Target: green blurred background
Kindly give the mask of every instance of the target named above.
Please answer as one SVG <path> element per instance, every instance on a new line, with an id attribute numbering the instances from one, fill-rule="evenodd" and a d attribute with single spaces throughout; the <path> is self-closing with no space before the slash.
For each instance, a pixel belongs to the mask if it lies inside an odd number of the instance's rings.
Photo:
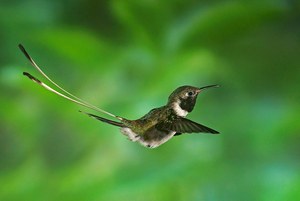
<path id="1" fill-rule="evenodd" d="M 153 200 L 262 201 L 300 200 L 300 86 L 300 3 L 296 0 L 256 0 L 252 1 L 182 0 L 134 0 L 124 1 L 118 0 L 106 1 L 86 0 L 62 1 L 32 0 L 26 1 L 14 0 L 8 1 L 2 0 L 0 4 L 0 85 L 1 89 L 0 154 L 0 200 L 24 200 L 41 201 L 64 200 L 68 201 L 127 200 Z M 221 135 L 194 134 L 176 137 L 157 149 L 148 149 L 127 140 L 116 128 L 99 122 L 80 114 L 78 110 L 91 111 L 64 100 L 44 90 L 23 76 L 22 72 L 27 71 L 41 78 L 37 71 L 33 69 L 17 47 L 18 43 L 22 43 L 44 71 L 58 83 L 81 98 L 113 113 L 132 119 L 138 118 L 153 108 L 165 104 L 168 96 L 177 86 L 186 85 L 203 86 L 211 84 L 221 84 L 221 88 L 208 90 L 199 96 L 195 110 L 187 117 L 220 131 Z"/>

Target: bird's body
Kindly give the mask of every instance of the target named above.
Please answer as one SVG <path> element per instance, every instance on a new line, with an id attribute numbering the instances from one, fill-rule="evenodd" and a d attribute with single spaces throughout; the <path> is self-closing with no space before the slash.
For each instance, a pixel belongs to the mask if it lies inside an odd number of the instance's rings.
<path id="1" fill-rule="evenodd" d="M 208 133 L 217 134 L 218 132 L 205 126 L 185 118 L 187 114 L 193 110 L 196 100 L 198 93 L 203 89 L 190 86 L 183 86 L 176 89 L 170 96 L 167 105 L 158 108 L 154 108 L 141 118 L 134 120 L 129 120 L 124 118 L 120 118 L 120 122 L 116 122 L 93 114 L 87 113 L 86 114 L 98 120 L 120 127 L 121 132 L 131 141 L 138 142 L 144 146 L 151 148 L 155 148 L 166 142 L 174 136 L 179 135 L 183 133 L 194 133 L 201 132 Z M 193 93 L 189 97 L 188 93 Z M 208 86 L 207 88 L 213 86 Z"/>
<path id="2" fill-rule="evenodd" d="M 138 142 L 144 146 L 152 148 L 158 147 L 160 145 L 172 138 L 176 132 L 167 130 L 160 129 L 158 126 L 166 121 L 166 116 L 172 117 L 172 109 L 166 106 L 162 107 L 153 109 L 148 113 L 139 119 L 130 121 L 131 120 L 125 120 L 124 123 L 126 126 L 120 128 L 121 132 L 126 136 L 127 136 L 129 140 Z"/>
<path id="3" fill-rule="evenodd" d="M 169 123 L 173 117 L 174 119 L 176 116 L 170 107 L 166 106 L 161 106 L 163 107 L 153 109 L 148 113 L 142 117 L 136 120 L 128 120 L 123 118 L 121 127 L 120 129 L 121 133 L 125 135 L 130 141 L 137 142 L 146 147 L 154 148 L 164 143 L 173 137 L 176 131 L 165 130 L 159 127 L 168 121 Z"/>
<path id="4" fill-rule="evenodd" d="M 146 147 L 155 148 L 168 141 L 174 136 L 180 135 L 184 133 L 205 133 L 218 134 L 219 132 L 200 124 L 185 118 L 194 108 L 198 94 L 207 88 L 219 86 L 217 85 L 213 85 L 197 88 L 199 87 L 187 86 L 182 86 L 173 91 L 169 97 L 166 105 L 150 110 L 147 114 L 140 118 L 135 120 L 129 120 L 125 118 L 117 116 L 90 104 L 75 96 L 64 89 L 51 80 L 36 64 L 26 51 L 22 45 L 19 46 L 21 50 L 35 68 L 49 81 L 63 92 L 59 92 L 50 87 L 28 73 L 24 72 L 23 74 L 44 88 L 68 100 L 96 111 L 104 113 L 117 119 L 119 121 L 115 121 L 98 116 L 94 114 L 83 112 L 91 117 L 101 121 L 115 126 L 120 127 L 121 133 L 128 137 L 129 140 L 139 143 Z"/>

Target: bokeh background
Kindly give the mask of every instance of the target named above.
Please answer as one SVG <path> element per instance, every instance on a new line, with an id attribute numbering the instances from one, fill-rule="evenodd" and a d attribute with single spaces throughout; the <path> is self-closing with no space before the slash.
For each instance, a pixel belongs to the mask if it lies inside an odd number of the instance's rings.
<path id="1" fill-rule="evenodd" d="M 296 0 L 256 0 L 252 1 L 232 0 L 223 1 L 211 0 L 156 0 L 103 1 L 91 0 L 58 1 L 36 0 L 25 1 L 12 0 L 0 2 L 0 85 L 1 89 L 0 154 L 0 200 L 10 201 L 15 200 L 45 201 L 60 200 L 70 201 L 83 200 L 95 201 L 100 200 L 184 200 L 229 201 L 252 200 L 265 201 L 300 200 L 300 86 L 300 3 Z M 195 110 L 187 117 L 220 131 L 221 135 L 192 134 L 175 137 L 157 149 L 148 149 L 129 141 L 115 128 L 84 116 L 78 110 L 91 111 L 69 102 L 46 91 L 23 76 L 22 72 L 27 71 L 41 78 L 37 71 L 32 67 L 16 46 L 23 44 L 44 71 L 58 83 L 76 95 L 100 107 L 118 115 L 133 119 L 140 117 L 153 108 L 165 104 L 168 96 L 177 87 L 185 84 L 197 86 L 220 84 L 221 88 L 208 90 L 199 96 Z"/>

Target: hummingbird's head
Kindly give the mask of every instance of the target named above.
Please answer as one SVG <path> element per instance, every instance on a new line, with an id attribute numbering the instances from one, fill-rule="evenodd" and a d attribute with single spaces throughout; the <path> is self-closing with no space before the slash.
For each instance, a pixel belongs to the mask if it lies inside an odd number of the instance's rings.
<path id="1" fill-rule="evenodd" d="M 205 89 L 213 87 L 217 87 L 220 85 L 208 85 L 210 86 L 200 87 L 201 88 L 190 86 L 183 86 L 179 87 L 171 93 L 171 94 L 168 99 L 168 105 L 171 105 L 173 108 L 176 114 L 179 116 L 185 117 L 188 113 L 192 111 L 196 103 L 197 95 Z"/>

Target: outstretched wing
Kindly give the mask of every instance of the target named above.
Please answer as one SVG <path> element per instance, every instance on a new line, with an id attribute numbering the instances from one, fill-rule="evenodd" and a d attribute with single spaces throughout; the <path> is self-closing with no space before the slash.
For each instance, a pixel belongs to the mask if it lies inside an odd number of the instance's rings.
<path id="1" fill-rule="evenodd" d="M 205 133 L 218 134 L 219 132 L 215 130 L 198 123 L 195 122 L 188 119 L 179 117 L 171 121 L 161 123 L 157 125 L 158 130 L 159 129 L 171 131 L 175 131 L 177 133 L 174 135 L 179 135 L 183 133 Z"/>

